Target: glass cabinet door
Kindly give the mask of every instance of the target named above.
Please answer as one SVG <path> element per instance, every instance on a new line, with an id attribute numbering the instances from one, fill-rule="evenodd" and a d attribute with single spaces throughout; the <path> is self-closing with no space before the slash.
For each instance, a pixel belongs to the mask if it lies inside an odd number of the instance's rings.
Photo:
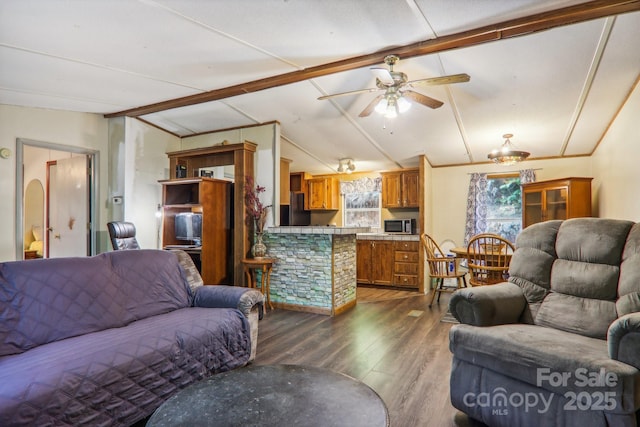
<path id="1" fill-rule="evenodd" d="M 543 208 L 542 191 L 533 191 L 531 192 L 525 192 L 524 195 L 524 207 L 523 205 L 524 221 L 523 228 L 529 225 L 543 221 Z"/>
<path id="2" fill-rule="evenodd" d="M 567 187 L 559 188 L 546 190 L 546 205 L 545 220 L 557 219 L 562 220 L 567 219 Z"/>

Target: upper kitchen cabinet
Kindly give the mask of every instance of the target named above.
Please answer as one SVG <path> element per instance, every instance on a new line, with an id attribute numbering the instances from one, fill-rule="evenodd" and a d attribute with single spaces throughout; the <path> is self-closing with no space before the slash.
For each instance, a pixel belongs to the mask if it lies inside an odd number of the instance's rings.
<path id="1" fill-rule="evenodd" d="M 330 177 L 323 177 L 321 178 L 311 178 L 306 180 L 307 190 L 307 196 L 305 199 L 305 209 L 310 210 L 339 210 L 339 183 L 337 179 Z"/>
<path id="2" fill-rule="evenodd" d="M 419 172 L 417 168 L 409 170 L 386 172 L 381 173 L 382 177 L 382 207 L 387 208 L 419 208 Z"/>
<path id="3" fill-rule="evenodd" d="M 305 172 L 295 172 L 290 174 L 290 191 L 296 193 L 306 193 L 307 189 L 306 181 L 311 178 L 311 175 Z"/>
<path id="4" fill-rule="evenodd" d="M 523 228 L 536 223 L 549 220 L 562 220 L 571 218 L 591 216 L 591 178 L 577 178 L 573 177 L 553 180 L 535 182 L 522 185 L 522 198 Z"/>

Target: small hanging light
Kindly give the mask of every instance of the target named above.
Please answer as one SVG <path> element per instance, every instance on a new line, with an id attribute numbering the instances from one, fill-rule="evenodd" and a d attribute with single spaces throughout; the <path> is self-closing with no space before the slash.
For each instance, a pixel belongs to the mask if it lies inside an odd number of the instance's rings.
<path id="1" fill-rule="evenodd" d="M 525 151 L 515 150 L 513 145 L 510 140 L 513 136 L 513 134 L 504 134 L 505 141 L 502 146 L 498 149 L 494 149 L 487 157 L 495 163 L 505 165 L 511 165 L 522 161 L 529 157 L 530 153 Z"/>

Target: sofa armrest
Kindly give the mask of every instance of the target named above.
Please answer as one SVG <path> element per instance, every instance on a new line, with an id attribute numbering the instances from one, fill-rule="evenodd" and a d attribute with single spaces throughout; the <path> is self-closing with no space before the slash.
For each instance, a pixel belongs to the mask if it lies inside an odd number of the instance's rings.
<path id="1" fill-rule="evenodd" d="M 238 308 L 247 318 L 254 307 L 258 308 L 259 319 L 263 318 L 263 306 L 264 298 L 261 292 L 255 289 L 241 287 L 222 285 L 213 285 L 209 286 L 201 286 L 196 289 L 193 306 L 197 307 L 220 308 Z"/>
<path id="2" fill-rule="evenodd" d="M 517 323 L 526 306 L 526 300 L 523 292 L 520 287 L 511 283 L 506 282 L 498 284 L 460 289 L 453 293 L 449 303 L 449 310 L 456 319 L 462 323 L 478 326 L 488 326 L 512 323 Z"/>
<path id="3" fill-rule="evenodd" d="M 636 312 L 625 315 L 617 319 L 609 326 L 607 339 L 609 356 L 613 359 L 622 362 L 640 369 L 640 313 Z"/>

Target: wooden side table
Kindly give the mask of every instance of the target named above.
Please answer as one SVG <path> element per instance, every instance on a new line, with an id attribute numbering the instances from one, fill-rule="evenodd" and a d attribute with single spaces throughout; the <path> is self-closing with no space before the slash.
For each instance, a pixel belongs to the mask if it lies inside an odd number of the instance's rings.
<path id="1" fill-rule="evenodd" d="M 267 302 L 265 306 L 265 310 L 267 309 L 267 305 L 273 311 L 273 307 L 270 298 L 270 275 L 275 259 L 269 258 L 252 258 L 248 259 L 243 259 L 242 262 L 247 280 L 248 286 L 252 288 L 256 288 L 257 275 L 257 271 L 261 271 L 261 285 L 260 289 L 264 296 Z"/>

